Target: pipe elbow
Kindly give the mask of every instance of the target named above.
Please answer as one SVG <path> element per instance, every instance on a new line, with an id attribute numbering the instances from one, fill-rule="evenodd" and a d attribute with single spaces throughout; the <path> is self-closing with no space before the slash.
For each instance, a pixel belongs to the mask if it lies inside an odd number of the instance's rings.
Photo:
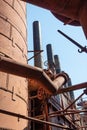
<path id="1" fill-rule="evenodd" d="M 63 72 L 62 72 L 57 75 L 56 76 L 53 81 L 56 91 L 58 91 L 58 89 L 64 85 L 65 84 L 66 84 L 69 79 L 69 77 L 67 73 Z"/>

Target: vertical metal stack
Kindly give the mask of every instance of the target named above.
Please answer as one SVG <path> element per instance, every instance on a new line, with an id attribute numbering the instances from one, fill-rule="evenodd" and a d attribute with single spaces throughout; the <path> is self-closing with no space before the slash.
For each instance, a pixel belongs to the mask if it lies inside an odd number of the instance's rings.
<path id="1" fill-rule="evenodd" d="M 35 54 L 34 61 L 34 65 L 38 67 L 42 68 L 42 60 L 41 47 L 42 42 L 41 41 L 41 33 L 40 22 L 38 21 L 34 21 L 33 24 L 33 35 L 34 49 L 34 56 Z"/>
<path id="2" fill-rule="evenodd" d="M 41 29 L 40 22 L 38 21 L 34 21 L 33 24 L 33 43 L 34 57 L 34 66 L 41 68 L 43 68 L 42 61 L 42 53 L 41 52 L 42 48 L 41 33 Z M 32 116 L 34 117 L 40 115 L 42 111 L 41 112 L 41 108 L 40 104 L 41 106 L 41 101 L 39 99 L 35 98 L 32 100 L 31 101 L 31 112 L 32 110 L 31 115 Z M 43 124 L 42 124 L 35 122 L 31 122 L 31 130 L 39 130 L 43 129 Z M 35 87 L 37 88 L 32 90 L 34 91 L 31 92 L 31 96 L 38 93 L 37 90 L 38 89 L 36 85 Z"/>
<path id="3" fill-rule="evenodd" d="M 54 55 L 54 59 L 56 72 L 57 74 L 61 72 L 61 69 L 59 59 L 58 55 Z"/>
<path id="4" fill-rule="evenodd" d="M 26 5 L 25 3 L 20 1 L 21 0 L 0 0 L 0 55 L 4 56 L 5 57 L 10 58 L 16 61 L 24 63 L 27 63 L 27 49 L 26 26 Z M 16 113 L 17 113 L 28 116 L 27 115 L 28 111 L 27 112 L 28 96 L 27 80 L 24 78 L 23 78 L 9 74 L 9 73 L 0 72 L 0 109 Z M 19 119 L 17 117 L 9 116 L 11 115 L 1 114 L 0 112 L 0 129 L 5 129 L 3 128 L 10 130 L 10 129 L 21 130 L 26 129 L 27 125 L 27 121 L 22 119 L 17 120 Z"/>
<path id="5" fill-rule="evenodd" d="M 72 100 L 75 100 L 74 93 L 73 91 L 68 92 L 70 93 L 70 96 Z M 69 87 L 72 86 L 72 83 L 70 78 L 69 77 L 68 84 Z"/>
<path id="6" fill-rule="evenodd" d="M 50 44 L 49 43 L 46 47 L 47 51 L 47 55 L 48 65 L 48 69 L 50 69 L 54 74 L 54 63 L 53 54 L 52 45 Z"/>

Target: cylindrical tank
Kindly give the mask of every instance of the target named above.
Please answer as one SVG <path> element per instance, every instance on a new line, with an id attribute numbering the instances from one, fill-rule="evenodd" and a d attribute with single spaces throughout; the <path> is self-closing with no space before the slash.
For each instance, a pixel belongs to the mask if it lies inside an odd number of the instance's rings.
<path id="1" fill-rule="evenodd" d="M 26 25 L 26 3 L 23 2 L 19 0 L 0 0 L 0 55 L 13 59 L 13 60 L 21 62 L 27 64 L 27 48 Z M 12 75 L 8 73 L 0 72 L 0 109 L 20 114 L 27 116 L 28 114 L 28 94 L 27 79 Z M 28 122 L 25 120 L 15 117 L 9 115 L 3 114 L 0 113 L 0 130 L 3 129 L 10 130 L 27 130 L 27 126 Z"/>
<path id="2" fill-rule="evenodd" d="M 42 45 L 40 44 L 42 44 L 41 37 L 41 31 L 40 22 L 38 21 L 34 21 L 33 24 L 33 40 L 34 44 L 33 42 L 34 50 L 34 56 L 35 54 L 34 61 L 34 65 L 38 67 L 42 68 L 42 54 L 40 53 Z"/>

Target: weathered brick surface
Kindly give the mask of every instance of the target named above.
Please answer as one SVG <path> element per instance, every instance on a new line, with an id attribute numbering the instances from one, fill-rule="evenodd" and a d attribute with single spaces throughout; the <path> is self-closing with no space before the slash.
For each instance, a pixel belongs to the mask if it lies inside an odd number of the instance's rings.
<path id="1" fill-rule="evenodd" d="M 25 3 L 20 1 L 21 0 L 0 0 L 0 54 L 3 54 L 3 56 L 7 56 L 19 62 L 21 62 L 27 64 L 27 40 L 26 42 L 27 37 L 26 32 L 26 5 Z M 6 73 L 0 72 L 0 109 L 22 114 L 27 116 L 28 111 L 27 110 L 28 91 L 27 84 L 27 80 L 24 78 L 23 78 Z M 27 127 L 27 121 L 25 120 L 20 119 L 20 121 L 18 121 L 18 118 L 6 115 L 0 113 L 0 128 L 6 128 L 10 130 L 10 129 L 21 130 Z M 6 89 L 7 91 L 4 90 Z M 15 96 L 18 95 L 20 96 Z"/>

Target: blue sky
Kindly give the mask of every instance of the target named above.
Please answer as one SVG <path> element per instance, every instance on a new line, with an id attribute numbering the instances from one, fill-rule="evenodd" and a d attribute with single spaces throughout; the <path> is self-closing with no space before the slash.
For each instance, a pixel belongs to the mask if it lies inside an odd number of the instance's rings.
<path id="1" fill-rule="evenodd" d="M 32 23 L 35 21 L 39 21 L 41 26 L 42 42 L 42 49 L 44 50 L 43 55 L 43 61 L 45 61 L 47 60 L 46 53 L 46 45 L 50 43 L 51 45 L 52 43 L 53 52 L 54 56 L 55 54 L 59 55 L 61 68 L 64 71 L 70 76 L 73 85 L 78 84 L 83 82 L 87 82 L 87 54 L 85 53 L 78 53 L 78 48 L 69 41 L 67 39 L 57 32 L 58 29 L 62 31 L 68 35 L 79 43 L 83 46 L 87 45 L 87 41 L 84 34 L 82 29 L 81 27 L 77 27 L 68 25 L 63 25 L 63 23 L 61 22 L 52 15 L 51 12 L 45 9 L 36 6 L 30 5 L 32 4 L 27 4 L 27 14 L 28 36 L 28 50 L 33 50 L 33 40 Z M 76 97 L 80 95 L 83 91 L 84 90 L 78 90 L 80 91 L 75 91 L 75 95 Z M 28 58 L 29 58 L 34 55 L 32 54 L 34 53 L 30 53 L 28 54 Z M 30 66 L 31 65 L 33 65 L 33 60 L 29 61 Z"/>

